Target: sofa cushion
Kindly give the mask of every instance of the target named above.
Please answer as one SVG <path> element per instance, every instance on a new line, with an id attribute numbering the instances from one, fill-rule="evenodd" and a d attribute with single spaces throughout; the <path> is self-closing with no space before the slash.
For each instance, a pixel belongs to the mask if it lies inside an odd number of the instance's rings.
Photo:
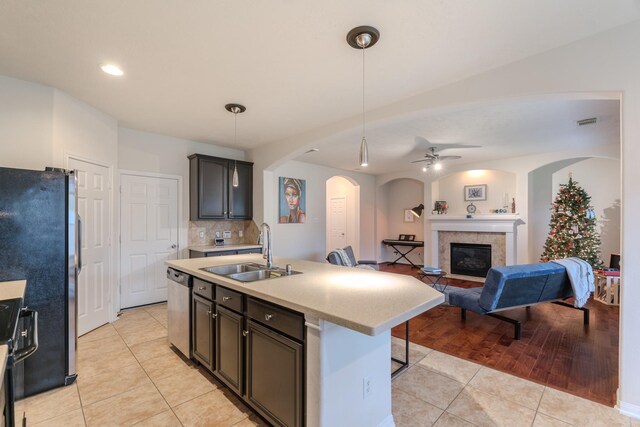
<path id="1" fill-rule="evenodd" d="M 448 286 L 444 291 L 446 300 L 450 306 L 459 306 L 464 309 L 467 309 L 480 314 L 485 314 L 486 312 L 479 304 L 479 298 L 483 288 L 461 288 L 452 286 Z"/>
<path id="2" fill-rule="evenodd" d="M 553 262 L 543 263 L 494 267 L 489 270 L 479 301 L 479 306 L 486 312 L 504 308 L 535 304 L 539 302 L 550 301 L 568 297 L 572 294 L 565 268 Z"/>

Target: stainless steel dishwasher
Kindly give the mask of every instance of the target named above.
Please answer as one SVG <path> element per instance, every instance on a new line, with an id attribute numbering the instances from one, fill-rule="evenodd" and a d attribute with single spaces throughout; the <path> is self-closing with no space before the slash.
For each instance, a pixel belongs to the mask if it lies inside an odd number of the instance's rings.
<path id="1" fill-rule="evenodd" d="M 168 315 L 168 334 L 170 343 L 174 346 L 188 358 L 191 358 L 191 332 L 190 328 L 191 308 L 192 276 L 170 268 L 167 268 L 168 290 L 168 303 L 167 307 Z"/>

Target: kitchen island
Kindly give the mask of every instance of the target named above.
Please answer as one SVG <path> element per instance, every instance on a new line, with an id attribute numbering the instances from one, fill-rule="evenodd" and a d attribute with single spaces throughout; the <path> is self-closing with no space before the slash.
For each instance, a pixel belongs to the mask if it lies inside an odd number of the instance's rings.
<path id="1" fill-rule="evenodd" d="M 290 263 L 294 270 L 303 273 L 254 282 L 244 283 L 201 270 L 205 267 L 250 262 L 264 264 L 261 255 L 237 255 L 220 258 L 201 258 L 167 261 L 167 265 L 205 281 L 275 304 L 302 314 L 306 328 L 305 351 L 305 425 L 309 427 L 324 426 L 395 426 L 391 410 L 391 348 L 390 329 L 443 302 L 443 295 L 412 277 L 300 260 L 275 257 L 274 264 L 281 268 Z"/>

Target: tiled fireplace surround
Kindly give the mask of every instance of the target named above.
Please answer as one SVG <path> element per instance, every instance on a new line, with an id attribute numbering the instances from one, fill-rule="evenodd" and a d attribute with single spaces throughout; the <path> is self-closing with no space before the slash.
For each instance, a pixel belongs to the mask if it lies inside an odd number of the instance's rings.
<path id="1" fill-rule="evenodd" d="M 450 257 L 450 243 L 456 243 L 491 244 L 491 252 L 492 266 L 515 264 L 517 257 L 517 235 L 516 228 L 519 221 L 518 215 L 486 215 L 469 218 L 465 216 L 448 216 L 434 216 L 430 217 L 432 234 L 432 265 L 441 267 L 446 271 L 451 272 Z M 459 276 L 464 279 L 468 276 Z"/>

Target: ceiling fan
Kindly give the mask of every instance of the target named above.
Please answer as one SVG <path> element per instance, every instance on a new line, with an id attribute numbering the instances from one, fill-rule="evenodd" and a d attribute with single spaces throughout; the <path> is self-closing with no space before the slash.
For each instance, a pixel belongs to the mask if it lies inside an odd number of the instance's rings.
<path id="1" fill-rule="evenodd" d="M 443 160 L 452 159 L 460 159 L 462 156 L 442 156 L 437 152 L 455 148 L 479 148 L 480 146 L 455 143 L 451 144 L 444 144 L 437 146 L 421 136 L 416 136 L 415 139 L 416 144 L 422 146 L 426 146 L 427 151 L 424 155 L 424 158 L 410 162 L 413 163 L 428 162 L 428 166 Z"/>
<path id="2" fill-rule="evenodd" d="M 427 162 L 430 164 L 436 163 L 443 160 L 452 159 L 460 159 L 462 156 L 442 156 L 436 153 L 436 147 L 430 147 L 426 153 L 425 152 L 424 158 L 410 162 L 412 163 Z"/>

